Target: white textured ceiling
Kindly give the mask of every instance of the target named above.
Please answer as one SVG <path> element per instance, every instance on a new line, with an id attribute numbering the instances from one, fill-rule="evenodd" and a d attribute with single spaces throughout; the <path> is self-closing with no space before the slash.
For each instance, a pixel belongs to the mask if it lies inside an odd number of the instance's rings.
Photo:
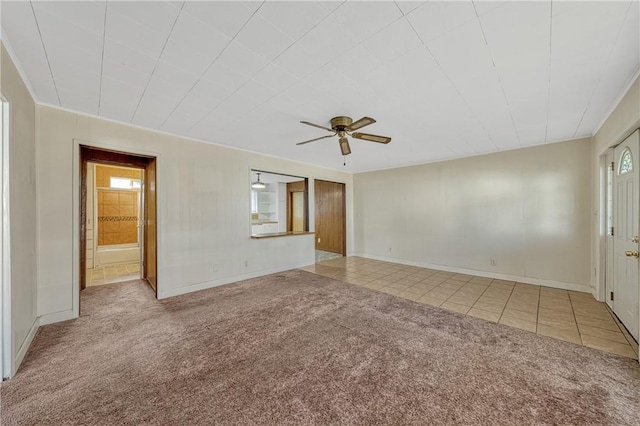
<path id="1" fill-rule="evenodd" d="M 553 142 L 593 134 L 640 65 L 638 0 L 593 2 L 488 2 L 484 1 L 432 2 L 403 1 L 351 2 L 280 1 L 252 2 L 27 2 L 1 1 L 3 33 L 39 102 L 198 139 L 353 172 L 413 164 Z M 388 146 L 353 139 L 345 167 L 336 137 L 297 147 L 295 142 L 326 135 L 323 130 L 301 125 L 300 119 L 328 126 L 331 116 L 374 117 L 378 122 L 361 130 L 394 138 Z"/>

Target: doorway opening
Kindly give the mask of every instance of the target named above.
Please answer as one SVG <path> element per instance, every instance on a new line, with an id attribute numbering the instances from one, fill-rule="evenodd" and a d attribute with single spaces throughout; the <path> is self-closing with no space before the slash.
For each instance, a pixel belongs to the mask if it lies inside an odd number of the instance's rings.
<path id="1" fill-rule="evenodd" d="M 251 235 L 257 237 L 268 235 L 285 234 L 308 231 L 307 204 L 307 178 L 251 169 L 250 173 L 251 189 Z"/>
<path id="2" fill-rule="evenodd" d="M 293 233 L 304 232 L 308 231 L 309 227 L 308 200 L 308 191 L 307 187 L 308 183 L 308 179 L 302 178 L 303 179 L 291 182 L 287 182 L 286 187 L 286 194 L 287 199 L 286 203 L 287 207 L 287 232 Z"/>
<path id="3" fill-rule="evenodd" d="M 157 296 L 156 194 L 156 158 L 139 155 L 80 146 L 80 291 L 88 286 L 109 284 L 138 279 L 146 280 Z"/>
<path id="4" fill-rule="evenodd" d="M 87 162 L 86 229 L 86 286 L 109 284 L 139 279 L 142 260 L 142 214 L 143 200 L 141 192 L 144 169 L 138 168 L 107 165 L 91 162 Z"/>
<path id="5" fill-rule="evenodd" d="M 345 184 L 321 180 L 314 180 L 315 224 L 315 238 L 316 262 L 329 260 L 346 256 L 346 197 Z"/>

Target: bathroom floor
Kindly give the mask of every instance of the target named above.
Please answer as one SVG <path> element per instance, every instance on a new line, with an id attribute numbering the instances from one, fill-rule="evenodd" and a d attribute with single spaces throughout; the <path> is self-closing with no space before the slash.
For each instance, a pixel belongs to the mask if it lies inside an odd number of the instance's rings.
<path id="1" fill-rule="evenodd" d="M 86 278 L 87 282 L 87 286 L 92 286 L 108 284 L 138 279 L 140 278 L 140 265 L 139 261 L 134 263 L 117 264 L 101 266 L 91 269 L 87 269 L 87 273 Z"/>

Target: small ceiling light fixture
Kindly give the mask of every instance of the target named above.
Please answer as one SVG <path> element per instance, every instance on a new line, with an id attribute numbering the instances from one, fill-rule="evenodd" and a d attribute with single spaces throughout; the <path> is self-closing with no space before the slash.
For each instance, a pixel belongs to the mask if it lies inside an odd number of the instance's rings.
<path id="1" fill-rule="evenodd" d="M 250 186 L 254 189 L 262 189 L 266 188 L 266 185 L 262 182 L 260 180 L 260 174 L 262 173 L 257 173 L 257 181 L 253 182 Z"/>

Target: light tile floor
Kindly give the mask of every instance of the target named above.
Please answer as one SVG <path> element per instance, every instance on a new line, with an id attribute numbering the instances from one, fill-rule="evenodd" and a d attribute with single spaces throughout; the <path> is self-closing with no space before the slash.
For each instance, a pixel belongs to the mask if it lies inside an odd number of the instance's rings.
<path id="1" fill-rule="evenodd" d="M 342 258 L 342 254 L 335 253 L 316 249 L 315 252 L 315 260 L 316 262 L 320 262 L 333 259 Z"/>
<path id="2" fill-rule="evenodd" d="M 320 262 L 302 269 L 357 285 L 494 322 L 526 330 L 537 334 L 591 347 L 631 358 L 638 359 L 638 345 L 604 303 L 596 301 L 591 294 L 488 278 L 429 269 L 355 257 L 343 257 Z"/>
<path id="3" fill-rule="evenodd" d="M 91 286 L 115 283 L 138 279 L 140 278 L 140 265 L 138 262 L 135 263 L 118 264 L 101 266 L 91 269 L 87 269 L 86 278 L 87 286 Z"/>

